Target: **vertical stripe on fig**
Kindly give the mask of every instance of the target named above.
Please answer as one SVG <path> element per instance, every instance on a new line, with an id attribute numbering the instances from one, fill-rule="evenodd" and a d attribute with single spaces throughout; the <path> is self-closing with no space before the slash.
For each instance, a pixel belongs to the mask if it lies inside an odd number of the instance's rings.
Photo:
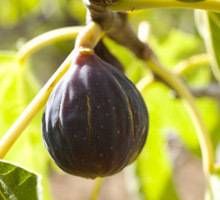
<path id="1" fill-rule="evenodd" d="M 87 94 L 86 96 L 86 100 L 87 108 L 87 117 L 88 131 L 88 136 L 89 138 L 88 139 L 91 143 L 92 131 L 92 111 L 90 103 L 92 102 L 90 102 L 90 98 Z"/>

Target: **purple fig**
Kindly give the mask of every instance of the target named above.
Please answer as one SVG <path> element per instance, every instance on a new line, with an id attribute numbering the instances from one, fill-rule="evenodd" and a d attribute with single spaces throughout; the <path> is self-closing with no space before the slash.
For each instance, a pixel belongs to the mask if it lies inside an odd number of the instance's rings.
<path id="1" fill-rule="evenodd" d="M 75 54 L 72 65 L 53 91 L 47 103 L 43 118 L 43 137 L 50 154 L 59 167 L 66 172 L 71 174 L 88 178 L 92 178 L 108 176 L 116 173 L 135 160 L 141 151 L 145 143 L 148 129 L 148 114 L 147 109 L 141 95 L 131 81 L 120 71 L 115 67 L 102 60 L 91 50 L 78 50 Z"/>

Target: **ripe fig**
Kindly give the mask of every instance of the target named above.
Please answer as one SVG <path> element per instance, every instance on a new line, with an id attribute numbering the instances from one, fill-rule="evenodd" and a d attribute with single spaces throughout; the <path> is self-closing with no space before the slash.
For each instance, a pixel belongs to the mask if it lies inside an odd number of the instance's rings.
<path id="1" fill-rule="evenodd" d="M 117 173 L 137 158 L 145 143 L 148 129 L 148 112 L 142 97 L 133 84 L 125 75 L 116 68 L 107 63 L 101 59 L 91 50 L 81 50 L 76 51 L 72 66 L 55 88 L 50 97 L 47 103 L 43 118 L 43 137 L 49 152 L 54 160 L 61 169 L 68 173 L 88 178 L 92 178 L 108 176 Z"/>

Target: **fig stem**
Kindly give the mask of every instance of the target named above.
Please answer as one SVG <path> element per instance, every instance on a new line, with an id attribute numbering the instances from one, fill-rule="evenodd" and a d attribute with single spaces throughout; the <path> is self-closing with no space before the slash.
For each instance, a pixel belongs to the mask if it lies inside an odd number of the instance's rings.
<path id="1" fill-rule="evenodd" d="M 190 1 L 176 0 L 132 0 L 129 1 L 129 4 L 127 0 L 118 0 L 113 3 L 106 6 L 109 6 L 112 10 L 119 11 L 126 11 L 139 9 L 154 8 L 176 8 L 195 9 L 200 9 L 212 11 L 220 11 L 220 0 L 214 0 L 216 1 L 211 0 L 193 1 L 195 2 Z"/>
<path id="2" fill-rule="evenodd" d="M 83 27 L 81 26 L 77 26 L 73 27 L 66 27 L 53 30 L 50 31 L 42 34 L 34 38 L 23 45 L 18 52 L 17 55 L 18 62 L 22 65 L 24 63 L 25 63 L 28 58 L 39 50 L 49 45 L 59 41 L 66 40 L 71 40 L 75 38 L 79 32 L 83 30 Z"/>
<path id="3" fill-rule="evenodd" d="M 97 178 L 95 181 L 95 183 L 92 190 L 90 197 L 90 200 L 98 200 L 100 193 L 104 180 L 103 178 Z"/>
<path id="4" fill-rule="evenodd" d="M 0 141 L 0 159 L 4 158 L 4 157 L 11 148 L 18 138 L 28 125 L 36 114 L 40 111 L 45 104 L 51 92 L 57 83 L 62 77 L 68 69 L 71 63 L 71 62 L 73 55 L 73 50 L 70 54 L 61 65 L 58 69 L 52 76 L 31 102 L 25 109 L 21 115 L 19 116 L 15 122 L 4 135 Z"/>
<path id="5" fill-rule="evenodd" d="M 97 44 L 103 36 L 104 35 L 104 31 L 102 29 L 100 25 L 95 22 L 91 21 L 93 22 L 88 23 L 85 28 L 81 31 L 76 40 L 75 47 L 75 49 L 81 48 L 86 49 L 94 49 Z"/>
<path id="6" fill-rule="evenodd" d="M 195 125 L 197 136 L 199 141 L 202 154 L 203 167 L 204 171 L 205 174 L 207 178 L 213 172 L 214 166 L 214 152 L 210 137 L 207 128 L 202 119 L 202 117 L 196 106 L 195 99 L 188 89 L 184 84 L 179 78 L 177 75 L 171 72 L 162 66 L 159 62 L 156 57 L 151 57 L 149 60 L 149 56 L 146 60 L 147 66 L 159 77 L 167 83 L 179 94 L 182 99 L 185 106 L 191 118 L 194 125 Z"/>

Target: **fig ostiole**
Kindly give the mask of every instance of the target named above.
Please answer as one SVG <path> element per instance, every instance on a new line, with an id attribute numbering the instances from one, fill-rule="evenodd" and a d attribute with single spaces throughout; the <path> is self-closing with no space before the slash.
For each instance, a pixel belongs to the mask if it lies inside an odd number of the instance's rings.
<path id="1" fill-rule="evenodd" d="M 75 175 L 88 178 L 93 178 L 113 175 L 135 160 L 141 151 L 145 143 L 148 129 L 148 112 L 141 95 L 131 81 L 119 70 L 101 59 L 91 50 L 76 50 L 72 65 L 68 71 L 57 85 L 51 95 L 47 103 L 43 117 L 43 138 L 47 148 L 51 156 L 58 166 L 66 172 Z"/>

